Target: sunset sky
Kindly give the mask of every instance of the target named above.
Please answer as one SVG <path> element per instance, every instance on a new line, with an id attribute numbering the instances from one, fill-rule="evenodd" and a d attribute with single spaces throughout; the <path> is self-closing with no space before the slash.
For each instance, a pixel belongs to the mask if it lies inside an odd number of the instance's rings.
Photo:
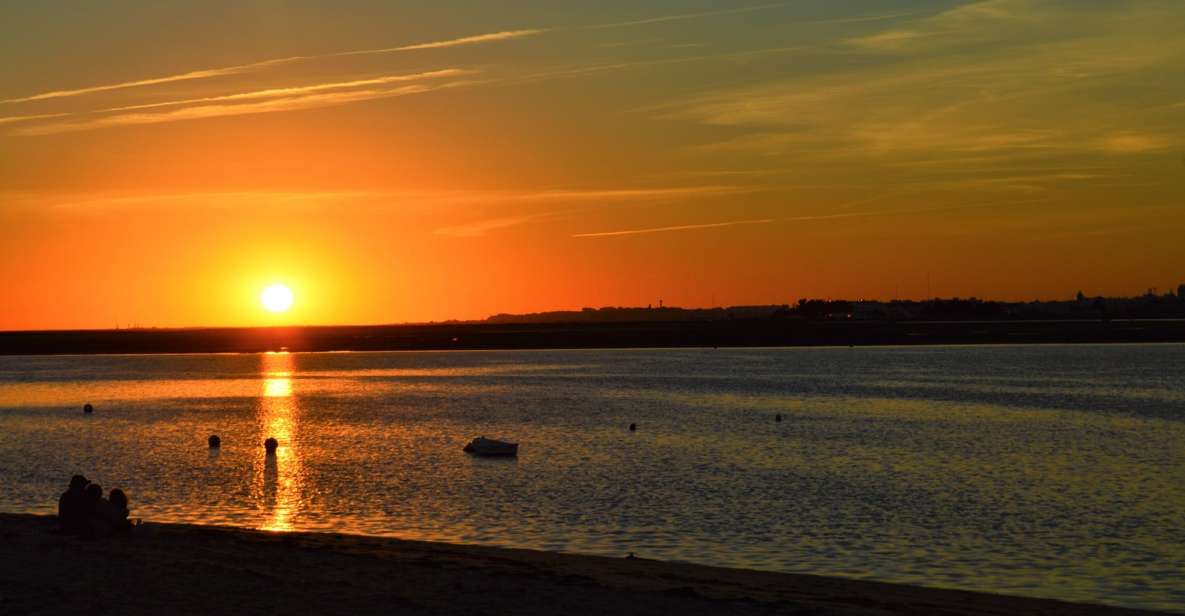
<path id="1" fill-rule="evenodd" d="M 405 322 L 608 305 L 784 304 L 805 297 L 919 298 L 928 295 L 1030 299 L 1141 292 L 1185 283 L 1185 4 L 1179 0 L 793 1 L 450 2 L 234 0 L 225 2 L 7 2 L 0 12 L 0 329 Z M 273 282 L 289 286 L 296 297 L 289 312 L 271 314 L 259 305 L 260 290 Z"/>

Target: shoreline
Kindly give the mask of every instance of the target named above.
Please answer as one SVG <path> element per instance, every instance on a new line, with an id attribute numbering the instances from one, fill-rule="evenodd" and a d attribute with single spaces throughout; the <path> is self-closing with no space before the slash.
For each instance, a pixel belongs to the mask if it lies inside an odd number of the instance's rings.
<path id="1" fill-rule="evenodd" d="M 195 613 L 251 614 L 266 613 L 535 614 L 925 614 L 1008 615 L 1035 613 L 1058 615 L 1158 614 L 1162 612 L 800 574 L 774 573 L 651 560 L 563 554 L 523 549 L 437 543 L 355 535 L 299 532 L 279 533 L 230 527 L 145 522 L 129 537 L 88 540 L 57 534 L 55 516 L 0 513 L 0 612 L 15 615 L 82 611 L 118 614 Z"/>
<path id="2" fill-rule="evenodd" d="M 0 355 L 220 353 L 372 351 L 682 348 L 729 348 L 968 345 L 1000 344 L 1175 343 L 1185 342 L 1185 319 L 1111 320 L 894 321 L 764 319 L 748 320 L 517 324 L 478 323 L 409 325 L 104 330 L 0 331 Z"/>

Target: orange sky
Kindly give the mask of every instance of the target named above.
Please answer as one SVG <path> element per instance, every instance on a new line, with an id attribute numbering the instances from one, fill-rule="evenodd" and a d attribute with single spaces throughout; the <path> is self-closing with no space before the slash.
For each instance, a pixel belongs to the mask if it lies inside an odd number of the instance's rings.
<path id="1" fill-rule="evenodd" d="M 1021 0 L 751 3 L 654 1 L 597 3 L 523 1 L 498 7 L 447 3 L 346 2 L 333 6 L 268 0 L 195 5 L 70 2 L 0 6 L 0 200 L 0 329 L 403 322 L 606 305 L 787 303 L 803 297 L 922 297 L 928 294 L 1021 299 L 1135 293 L 1185 282 L 1185 8 L 1179 1 L 1140 0 L 1124 3 Z M 272 315 L 258 305 L 259 290 L 276 281 L 292 286 L 297 300 L 289 313 Z"/>

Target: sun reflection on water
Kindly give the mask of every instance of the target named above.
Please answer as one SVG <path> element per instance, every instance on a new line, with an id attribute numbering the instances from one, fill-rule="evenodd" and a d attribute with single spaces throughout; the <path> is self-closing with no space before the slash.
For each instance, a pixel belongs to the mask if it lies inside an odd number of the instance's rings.
<path id="1" fill-rule="evenodd" d="M 301 511 L 303 496 L 303 472 L 299 452 L 299 426 L 300 410 L 297 396 L 293 395 L 293 378 L 296 357 L 287 353 L 260 355 L 261 392 L 257 404 L 257 421 L 260 430 L 258 440 L 261 445 L 266 438 L 274 438 L 279 442 L 275 455 L 267 455 L 261 446 L 257 451 L 253 494 L 258 507 L 264 515 L 260 528 L 269 531 L 293 531 L 292 517 Z"/>
<path id="2" fill-rule="evenodd" d="M 283 375 L 265 379 L 263 385 L 264 385 L 263 396 L 266 398 L 281 398 L 290 397 L 292 393 L 291 381 L 289 373 L 279 373 Z"/>

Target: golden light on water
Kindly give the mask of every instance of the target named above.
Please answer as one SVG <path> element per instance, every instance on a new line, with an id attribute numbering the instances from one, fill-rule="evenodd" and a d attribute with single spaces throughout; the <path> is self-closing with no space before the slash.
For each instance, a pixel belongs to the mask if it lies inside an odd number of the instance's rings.
<path id="1" fill-rule="evenodd" d="M 292 392 L 291 380 L 288 373 L 282 373 L 284 376 L 266 378 L 263 383 L 263 396 L 266 398 L 282 398 L 291 396 Z"/>
<path id="2" fill-rule="evenodd" d="M 260 355 L 261 393 L 258 401 L 259 447 L 256 459 L 255 486 L 254 494 L 258 505 L 266 517 L 259 528 L 271 531 L 289 531 L 293 529 L 292 518 L 301 508 L 303 489 L 303 471 L 299 454 L 299 427 L 300 411 L 298 400 L 293 394 L 293 376 L 295 369 L 295 357 L 287 353 L 270 353 Z M 275 438 L 279 445 L 274 456 L 267 456 L 261 444 L 268 438 Z"/>

